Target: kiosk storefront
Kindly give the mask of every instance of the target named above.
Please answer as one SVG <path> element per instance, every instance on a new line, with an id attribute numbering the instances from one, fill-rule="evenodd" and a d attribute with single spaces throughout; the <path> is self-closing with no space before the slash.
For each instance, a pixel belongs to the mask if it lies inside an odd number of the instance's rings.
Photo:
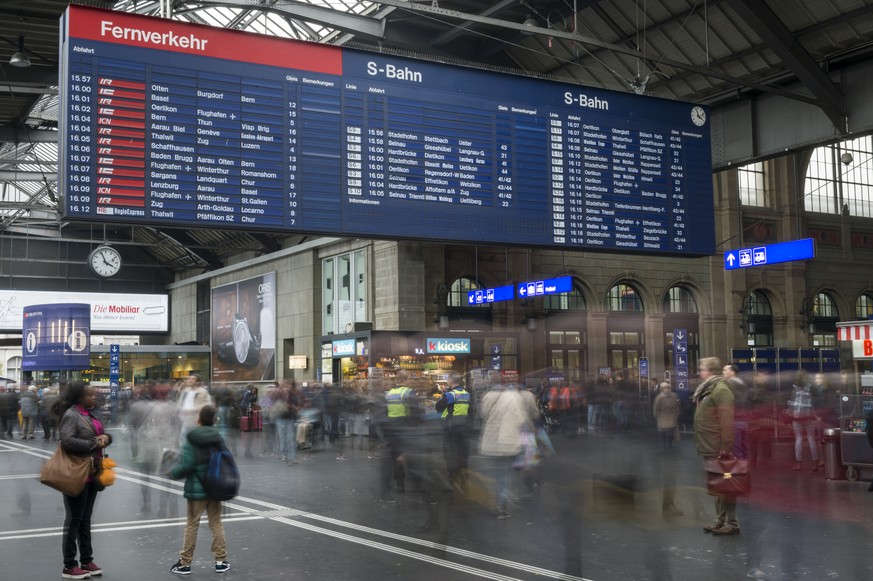
<path id="1" fill-rule="evenodd" d="M 447 380 L 449 373 L 456 372 L 466 376 L 474 371 L 487 370 L 490 376 L 518 377 L 518 335 L 514 333 L 459 333 L 448 331 L 423 332 L 363 331 L 339 335 L 330 335 L 321 337 L 321 350 L 320 381 L 338 384 L 354 384 L 360 388 L 372 389 L 374 381 L 393 380 L 398 371 L 404 370 L 408 372 L 412 385 L 417 391 L 429 392 Z"/>

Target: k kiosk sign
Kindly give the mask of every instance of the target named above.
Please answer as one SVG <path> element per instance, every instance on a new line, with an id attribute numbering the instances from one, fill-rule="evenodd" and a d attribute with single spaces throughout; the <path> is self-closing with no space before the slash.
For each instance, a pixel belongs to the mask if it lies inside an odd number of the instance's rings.
<path id="1" fill-rule="evenodd" d="M 428 354 L 471 354 L 471 342 L 469 338 L 427 338 L 425 344 L 425 352 Z"/>

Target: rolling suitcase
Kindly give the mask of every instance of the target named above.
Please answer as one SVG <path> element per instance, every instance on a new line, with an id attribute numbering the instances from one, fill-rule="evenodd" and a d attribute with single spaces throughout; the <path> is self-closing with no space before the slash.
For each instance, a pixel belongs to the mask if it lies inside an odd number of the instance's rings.
<path id="1" fill-rule="evenodd" d="M 262 431 L 262 414 L 261 410 L 252 410 L 252 422 L 251 427 L 253 431 Z"/>
<path id="2" fill-rule="evenodd" d="M 247 432 L 251 430 L 250 419 L 249 415 L 244 415 L 240 417 L 240 428 L 242 432 Z"/>

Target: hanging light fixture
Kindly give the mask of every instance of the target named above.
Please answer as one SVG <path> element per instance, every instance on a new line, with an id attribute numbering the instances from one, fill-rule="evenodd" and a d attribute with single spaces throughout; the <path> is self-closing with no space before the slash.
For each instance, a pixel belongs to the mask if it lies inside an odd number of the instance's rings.
<path id="1" fill-rule="evenodd" d="M 24 51 L 24 37 L 23 35 L 18 38 L 18 50 L 14 53 L 10 59 L 9 64 L 16 67 L 23 68 L 31 67 L 31 62 L 28 56 Z"/>

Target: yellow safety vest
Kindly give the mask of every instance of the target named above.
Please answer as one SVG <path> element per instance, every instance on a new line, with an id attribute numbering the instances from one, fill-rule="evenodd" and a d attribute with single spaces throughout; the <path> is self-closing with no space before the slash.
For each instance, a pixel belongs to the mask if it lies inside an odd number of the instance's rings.
<path id="1" fill-rule="evenodd" d="M 469 412 L 470 404 L 470 394 L 460 386 L 458 386 L 445 393 L 448 405 L 451 405 L 453 410 L 452 417 L 467 416 Z M 442 413 L 442 418 L 447 418 L 449 410 L 447 406 Z"/>
<path id="2" fill-rule="evenodd" d="M 387 414 L 388 418 L 395 418 L 408 417 L 410 413 L 408 402 L 410 398 L 414 396 L 412 388 L 399 386 L 392 389 L 386 393 Z"/>

